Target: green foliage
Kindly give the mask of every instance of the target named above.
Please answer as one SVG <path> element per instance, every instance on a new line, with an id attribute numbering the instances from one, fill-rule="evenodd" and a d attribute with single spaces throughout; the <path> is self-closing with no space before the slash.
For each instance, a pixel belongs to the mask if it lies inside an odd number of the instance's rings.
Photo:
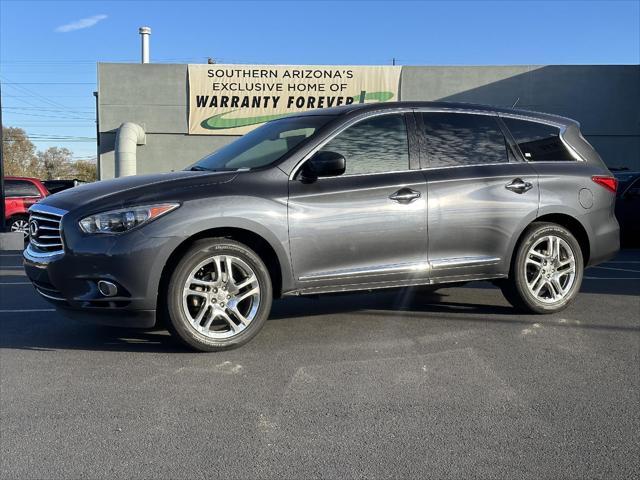
<path id="1" fill-rule="evenodd" d="M 43 180 L 64 179 L 77 179 L 89 182 L 97 180 L 97 167 L 95 161 L 73 160 L 73 154 L 68 148 L 51 147 L 43 151 L 36 151 L 35 147 L 23 129 L 12 127 L 3 127 L 3 140 L 2 144 L 5 170 L 5 176 L 21 176 L 38 178 Z"/>

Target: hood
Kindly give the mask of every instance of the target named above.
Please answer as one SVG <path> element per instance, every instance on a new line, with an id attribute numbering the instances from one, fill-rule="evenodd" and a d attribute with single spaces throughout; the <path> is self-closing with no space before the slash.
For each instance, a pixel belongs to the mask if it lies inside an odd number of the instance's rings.
<path id="1" fill-rule="evenodd" d="M 141 202 L 145 203 L 181 199 L 187 190 L 191 187 L 219 184 L 228 182 L 234 179 L 237 174 L 233 172 L 217 172 L 180 171 L 168 173 L 130 176 L 80 185 L 46 197 L 41 203 L 69 211 L 79 207 L 83 207 L 93 204 L 99 205 L 103 204 L 110 209 Z"/>

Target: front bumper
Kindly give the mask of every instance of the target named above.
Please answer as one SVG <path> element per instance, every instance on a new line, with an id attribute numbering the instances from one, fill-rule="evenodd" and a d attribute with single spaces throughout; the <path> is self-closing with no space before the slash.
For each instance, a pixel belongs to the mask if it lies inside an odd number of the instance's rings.
<path id="1" fill-rule="evenodd" d="M 23 254 L 25 271 L 38 293 L 53 305 L 66 317 L 108 325 L 149 328 L 155 326 L 158 291 L 164 266 L 178 242 L 174 237 L 149 237 L 137 231 L 126 235 L 118 236 L 87 237 L 73 249 L 66 247 L 65 251 L 50 255 L 43 255 L 29 245 Z M 101 279 L 109 281 L 118 286 L 117 294 L 108 298 L 98 290 L 98 283 Z"/>

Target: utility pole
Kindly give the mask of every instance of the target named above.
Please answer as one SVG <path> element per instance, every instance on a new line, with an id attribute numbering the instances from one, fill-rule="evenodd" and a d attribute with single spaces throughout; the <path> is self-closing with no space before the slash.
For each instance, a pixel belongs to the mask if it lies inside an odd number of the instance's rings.
<path id="1" fill-rule="evenodd" d="M 0 83 L 0 232 L 5 232 L 5 201 L 4 178 L 4 138 L 3 134 L 2 113 L 2 105 L 1 82 Z"/>

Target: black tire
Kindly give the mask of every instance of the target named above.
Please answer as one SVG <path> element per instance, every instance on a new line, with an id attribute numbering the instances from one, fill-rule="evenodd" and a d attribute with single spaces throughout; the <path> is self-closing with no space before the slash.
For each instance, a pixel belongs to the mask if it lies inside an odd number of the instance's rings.
<path id="1" fill-rule="evenodd" d="M 510 271 L 509 278 L 500 282 L 499 285 L 507 301 L 519 310 L 532 313 L 545 314 L 555 313 L 564 309 L 574 301 L 580 289 L 584 270 L 584 263 L 580 245 L 570 231 L 558 224 L 543 222 L 534 222 L 528 227 L 514 253 Z M 575 276 L 572 285 L 567 292 L 561 299 L 549 303 L 539 300 L 529 289 L 527 285 L 527 277 L 526 263 L 529 250 L 539 239 L 550 235 L 558 237 L 565 241 L 570 248 L 575 260 Z"/>
<path id="2" fill-rule="evenodd" d="M 271 308 L 273 294 L 271 281 L 269 273 L 263 261 L 250 249 L 245 245 L 239 242 L 224 238 L 211 238 L 197 241 L 184 255 L 177 265 L 171 277 L 167 289 L 166 314 L 168 330 L 190 348 L 200 351 L 209 352 L 225 350 L 239 347 L 253 338 L 260 330 L 268 318 Z M 201 333 L 192 325 L 183 308 L 183 290 L 190 273 L 202 262 L 214 255 L 221 255 L 234 256 L 246 263 L 254 271 L 260 290 L 259 305 L 255 316 L 244 330 L 228 338 L 221 339 L 211 338 Z"/>

